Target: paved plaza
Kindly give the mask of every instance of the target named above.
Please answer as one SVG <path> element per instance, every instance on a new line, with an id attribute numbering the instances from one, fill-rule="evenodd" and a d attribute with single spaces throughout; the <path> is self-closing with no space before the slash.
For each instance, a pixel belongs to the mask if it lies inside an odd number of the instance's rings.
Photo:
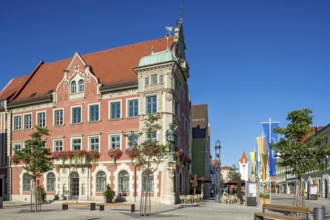
<path id="1" fill-rule="evenodd" d="M 137 204 L 135 213 L 131 213 L 129 207 L 105 207 L 105 211 L 99 211 L 98 206 L 96 211 L 90 211 L 89 207 L 79 206 L 80 207 L 69 206 L 69 210 L 62 211 L 61 201 L 54 202 L 51 204 L 46 204 L 42 206 L 42 211 L 35 213 L 31 213 L 29 208 L 30 208 L 28 203 L 16 202 L 4 202 L 4 208 L 0 210 L 0 220 L 36 220 L 40 219 L 45 220 L 67 219 L 88 220 L 119 219 L 191 219 L 197 219 L 201 220 L 208 219 L 239 220 L 253 220 L 253 213 L 256 212 L 261 211 L 261 207 L 253 207 L 235 204 L 225 204 L 217 203 L 213 200 L 208 200 L 199 204 L 192 204 L 184 205 L 180 204 L 174 205 L 168 205 L 152 204 L 152 214 L 148 217 L 139 216 L 139 204 Z M 320 200 L 306 201 L 305 204 L 312 212 L 314 207 L 326 206 L 327 219 L 330 219 L 330 204 L 329 200 L 319 199 Z M 292 203 L 291 196 L 289 195 L 273 195 L 273 204 L 288 204 Z M 311 215 L 311 219 L 313 219 L 313 215 Z"/>

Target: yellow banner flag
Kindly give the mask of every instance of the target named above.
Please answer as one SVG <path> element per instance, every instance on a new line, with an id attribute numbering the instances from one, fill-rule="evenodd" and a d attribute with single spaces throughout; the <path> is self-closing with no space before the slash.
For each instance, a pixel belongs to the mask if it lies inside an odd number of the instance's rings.
<path id="1" fill-rule="evenodd" d="M 254 177 L 254 181 L 256 181 L 256 177 L 255 164 L 255 154 L 256 156 L 255 152 L 250 152 L 250 154 L 251 161 L 252 167 L 251 165 Z"/>
<path id="2" fill-rule="evenodd" d="M 259 151 L 260 154 L 262 155 L 266 155 L 267 153 L 267 148 L 265 138 L 263 135 L 262 137 L 258 137 L 256 138 L 257 144 Z"/>

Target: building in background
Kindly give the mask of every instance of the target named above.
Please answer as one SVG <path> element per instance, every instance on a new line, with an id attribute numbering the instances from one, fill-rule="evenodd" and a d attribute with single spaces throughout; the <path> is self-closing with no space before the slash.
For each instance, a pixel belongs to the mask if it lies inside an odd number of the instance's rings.
<path id="1" fill-rule="evenodd" d="M 56 196 L 76 200 L 103 200 L 103 192 L 108 184 L 118 193 L 124 194 L 129 202 L 140 196 L 143 190 L 142 186 L 145 181 L 142 177 L 143 170 L 135 168 L 130 158 L 124 152 L 129 148 L 126 135 L 135 132 L 142 132 L 142 136 L 135 140 L 140 143 L 147 139 L 156 139 L 162 144 L 167 144 L 166 132 L 173 124 L 176 142 L 170 151 L 181 149 L 188 160 L 191 153 L 191 107 L 188 88 L 189 68 L 185 55 L 185 45 L 183 33 L 182 19 L 179 19 L 173 36 L 148 41 L 83 55 L 76 52 L 72 58 L 48 63 L 40 62 L 36 68 L 28 75 L 11 80 L 0 94 L 1 152 L 7 151 L 0 159 L 0 175 L 1 193 L 7 195 L 12 200 L 29 201 L 31 182 L 21 164 L 8 163 L 8 158 L 24 147 L 24 143 L 32 132 L 35 126 L 50 128 L 50 135 L 45 139 L 46 145 L 52 152 L 63 151 L 69 152 L 76 151 L 98 151 L 101 155 L 98 161 L 92 166 L 83 158 L 76 167 L 58 160 L 54 161 L 54 169 L 44 174 L 39 180 L 47 192 L 48 199 L 52 199 Z M 160 165 L 157 171 L 151 176 L 150 187 L 153 200 L 166 204 L 175 204 L 180 193 L 189 193 L 189 183 L 190 169 L 186 162 L 168 157 Z M 143 121 L 145 115 L 159 113 L 162 128 L 159 132 L 146 133 Z M 109 149 L 119 149 L 125 154 L 115 163 L 108 155 Z"/>
<path id="2" fill-rule="evenodd" d="M 246 181 L 250 180 L 249 179 L 249 161 L 247 157 L 245 152 L 243 152 L 241 158 L 239 160 L 239 171 L 241 176 L 241 180 Z"/>
<path id="3" fill-rule="evenodd" d="M 330 158 L 326 158 L 326 159 L 328 163 L 328 167 L 326 170 L 320 171 L 310 172 L 305 174 L 302 179 L 303 185 L 304 190 L 305 188 L 305 192 L 309 192 L 309 184 L 313 184 L 317 185 L 318 194 L 323 198 L 330 199 L 330 190 L 329 192 L 330 185 Z M 313 131 L 315 132 L 314 136 L 318 137 L 320 136 L 324 136 L 328 137 L 328 139 L 327 143 L 330 149 L 330 123 L 329 125 L 320 127 L 312 127 Z"/>
<path id="4" fill-rule="evenodd" d="M 196 174 L 198 178 L 205 178 L 206 180 L 210 180 L 210 167 L 211 163 L 210 144 L 210 126 L 208 120 L 208 104 L 201 104 L 199 105 L 192 105 L 192 137 L 193 135 L 192 144 L 192 175 Z M 205 184 L 204 191 L 204 195 L 208 197 L 210 194 L 211 184 Z"/>
<path id="5" fill-rule="evenodd" d="M 231 167 L 227 166 L 223 166 L 222 168 L 221 166 L 221 175 L 224 182 L 224 183 L 228 183 L 230 181 L 228 177 L 228 175 L 230 171 Z"/>

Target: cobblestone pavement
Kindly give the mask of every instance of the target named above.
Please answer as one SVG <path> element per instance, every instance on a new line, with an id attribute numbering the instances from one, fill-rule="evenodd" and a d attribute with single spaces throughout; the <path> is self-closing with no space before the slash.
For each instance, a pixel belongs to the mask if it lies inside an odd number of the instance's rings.
<path id="1" fill-rule="evenodd" d="M 60 200 L 51 204 L 44 204 L 41 211 L 37 213 L 30 212 L 30 207 L 28 203 L 16 202 L 4 202 L 4 208 L 0 210 L 0 220 L 36 220 L 40 219 L 45 220 L 54 220 L 58 219 L 69 220 L 101 220 L 109 219 L 113 220 L 120 219 L 176 219 L 180 220 L 187 219 L 194 219 L 203 220 L 207 219 L 240 220 L 253 220 L 253 213 L 256 212 L 261 211 L 261 207 L 255 207 L 233 204 L 227 204 L 215 203 L 213 199 L 199 204 L 192 204 L 184 205 L 180 204 L 176 205 L 170 205 L 152 204 L 152 214 L 147 217 L 140 216 L 138 203 L 137 205 L 135 213 L 131 213 L 129 207 L 105 207 L 105 211 L 90 211 L 88 206 L 69 206 L 69 210 L 63 211 Z M 329 200 L 319 199 L 320 200 L 306 201 L 306 205 L 312 212 L 314 207 L 326 206 L 327 216 L 330 216 L 330 204 Z M 290 205 L 292 202 L 292 196 L 288 195 L 275 195 L 272 196 L 274 204 L 286 204 Z"/>

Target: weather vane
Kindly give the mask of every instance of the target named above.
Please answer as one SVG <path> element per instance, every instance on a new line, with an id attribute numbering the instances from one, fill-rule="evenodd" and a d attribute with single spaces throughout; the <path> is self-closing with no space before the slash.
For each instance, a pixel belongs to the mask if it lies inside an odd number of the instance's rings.
<path id="1" fill-rule="evenodd" d="M 164 28 L 167 30 L 166 36 L 168 37 L 171 36 L 171 33 L 173 29 L 174 28 L 168 25 Z"/>

